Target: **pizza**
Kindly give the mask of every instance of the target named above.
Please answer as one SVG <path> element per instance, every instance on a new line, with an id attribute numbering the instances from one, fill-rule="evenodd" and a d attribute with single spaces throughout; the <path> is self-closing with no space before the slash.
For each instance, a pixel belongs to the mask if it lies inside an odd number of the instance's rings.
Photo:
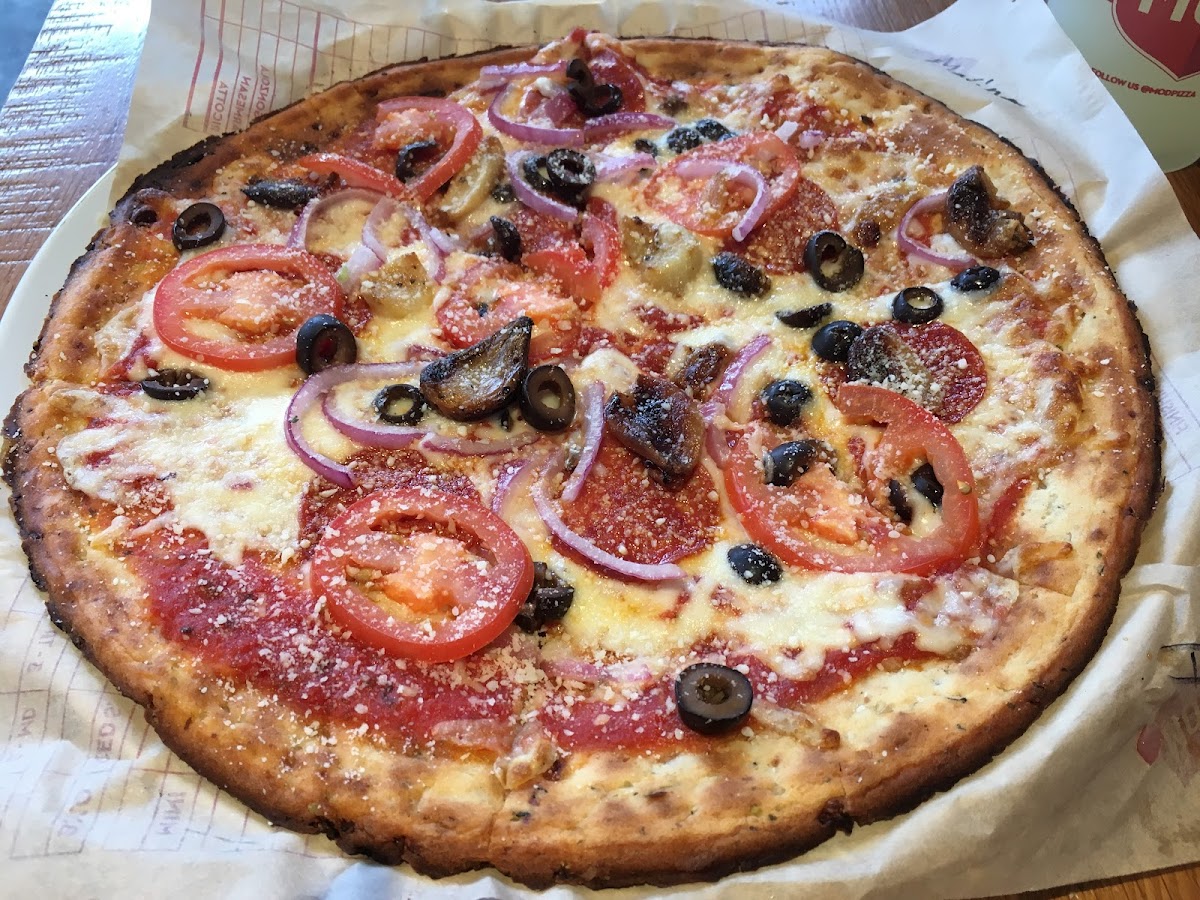
<path id="1" fill-rule="evenodd" d="M 1025 729 L 1084 666 L 1103 638 L 1158 488 L 1158 422 L 1145 337 L 1092 238 L 1042 170 L 1006 141 L 864 63 L 818 47 L 614 37 L 578 31 L 548 45 L 396 66 L 337 86 L 259 120 L 244 132 L 205 140 L 135 180 L 56 295 L 6 426 L 5 472 L 24 546 L 52 618 L 189 765 L 277 825 L 329 835 L 343 849 L 439 876 L 489 865 L 528 885 L 667 883 L 709 878 L 791 857 L 856 825 L 900 814 L 985 763 Z"/>

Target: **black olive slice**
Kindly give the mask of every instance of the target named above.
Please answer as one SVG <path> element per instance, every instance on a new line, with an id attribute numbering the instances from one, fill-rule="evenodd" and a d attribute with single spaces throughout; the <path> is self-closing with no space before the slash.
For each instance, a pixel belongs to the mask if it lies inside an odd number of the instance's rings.
<path id="1" fill-rule="evenodd" d="M 623 93 L 617 85 L 606 83 L 592 83 L 587 85 L 575 84 L 570 85 L 568 90 L 578 109 L 585 117 L 592 118 L 615 112 L 619 109 L 623 101 Z"/>
<path id="2" fill-rule="evenodd" d="M 307 374 L 314 374 L 334 365 L 353 364 L 357 359 L 358 349 L 354 334 L 347 325 L 333 315 L 322 313 L 312 317 L 302 324 L 296 333 L 296 364 Z"/>
<path id="3" fill-rule="evenodd" d="M 508 323 L 491 336 L 471 346 L 447 355 L 426 365 L 421 372 L 420 389 L 427 403 L 449 418 L 461 421 L 481 419 L 507 406 L 518 393 L 527 364 L 528 352 L 533 326 L 532 318 L 522 316 Z"/>
<path id="4" fill-rule="evenodd" d="M 681 126 L 674 129 L 666 135 L 665 141 L 666 145 L 673 153 L 680 154 L 700 146 L 704 143 L 704 139 L 696 128 L 689 126 Z"/>
<path id="5" fill-rule="evenodd" d="M 734 137 L 735 133 L 720 121 L 710 118 L 705 118 L 694 123 L 693 127 L 704 140 L 711 142 L 720 142 Z"/>
<path id="6" fill-rule="evenodd" d="M 398 383 L 383 387 L 374 397 L 372 405 L 380 421 L 388 424 L 409 426 L 417 424 L 424 415 L 425 401 L 418 388 L 410 384 Z"/>
<path id="7" fill-rule="evenodd" d="M 594 182 L 596 175 L 595 166 L 589 158 L 580 152 L 566 148 L 560 148 L 550 152 L 545 158 L 545 166 L 551 186 L 551 190 L 557 195 L 570 202 L 580 201 L 584 192 Z"/>
<path id="8" fill-rule="evenodd" d="M 903 486 L 898 480 L 890 478 L 888 488 L 888 499 L 898 519 L 905 524 L 911 524 L 913 517 L 913 510 Z"/>
<path id="9" fill-rule="evenodd" d="M 186 369 L 165 368 L 139 382 L 143 390 L 151 398 L 167 401 L 182 401 L 194 398 L 207 389 L 210 384 L 209 379 Z"/>
<path id="10" fill-rule="evenodd" d="M 172 230 L 173 244 L 181 251 L 202 247 L 212 243 L 220 238 L 225 228 L 225 218 L 221 209 L 214 204 L 206 202 L 199 202 L 188 207 L 177 217 Z"/>
<path id="11" fill-rule="evenodd" d="M 797 478 L 807 472 L 822 450 L 819 444 L 811 440 L 785 442 L 768 451 L 763 452 L 764 483 L 784 487 L 791 485 Z"/>
<path id="12" fill-rule="evenodd" d="M 988 290 L 999 281 L 1001 273 L 995 268 L 983 265 L 969 267 L 960 272 L 952 279 L 951 284 L 956 290 L 964 292 L 971 292 Z"/>
<path id="13" fill-rule="evenodd" d="M 515 192 L 511 182 L 498 182 L 492 190 L 490 195 L 492 199 L 498 203 L 506 204 L 515 201 Z"/>
<path id="14" fill-rule="evenodd" d="M 808 328 L 813 327 L 832 314 L 833 307 L 832 303 L 827 302 L 794 310 L 780 311 L 776 313 L 776 318 L 785 325 L 795 328 Z"/>
<path id="15" fill-rule="evenodd" d="M 937 477 L 932 465 L 927 462 L 915 470 L 911 477 L 915 489 L 935 507 L 940 507 L 942 502 L 944 492 L 943 487 Z"/>
<path id="16" fill-rule="evenodd" d="M 488 218 L 492 229 L 492 234 L 488 236 L 485 247 L 485 254 L 489 256 L 498 256 L 510 262 L 515 262 L 519 260 L 523 251 L 521 238 L 518 230 L 512 222 L 499 216 L 492 216 Z"/>
<path id="17" fill-rule="evenodd" d="M 523 159 L 521 165 L 522 176 L 531 187 L 540 193 L 546 194 L 552 192 L 552 185 L 546 172 L 546 157 L 531 154 Z"/>
<path id="18" fill-rule="evenodd" d="M 395 169 L 395 175 L 400 181 L 405 182 L 419 175 L 418 164 L 428 161 L 434 156 L 438 146 L 435 140 L 427 139 L 410 143 L 399 149 Z"/>
<path id="19" fill-rule="evenodd" d="M 644 138 L 638 138 L 633 141 L 633 146 L 636 151 L 646 153 L 652 156 L 657 156 L 658 148 L 654 142 Z"/>
<path id="20" fill-rule="evenodd" d="M 747 676 L 732 668 L 714 663 L 697 663 L 683 670 L 676 679 L 675 694 L 679 715 L 685 727 L 702 734 L 718 734 L 738 728 L 748 718 L 753 701 L 753 688 Z"/>
<path id="21" fill-rule="evenodd" d="M 789 426 L 798 418 L 804 405 L 810 401 L 812 396 L 811 390 L 804 383 L 791 379 L 783 379 L 770 382 L 760 393 L 760 399 L 770 421 L 781 426 Z"/>
<path id="22" fill-rule="evenodd" d="M 833 292 L 839 292 L 852 287 L 859 282 L 864 272 L 865 262 L 861 251 L 849 243 L 835 231 L 826 230 L 815 233 L 807 243 L 803 254 L 805 265 L 814 280 L 822 289 Z"/>
<path id="23" fill-rule="evenodd" d="M 777 582 L 783 577 L 783 571 L 780 563 L 775 556 L 757 544 L 747 543 L 733 546 L 727 551 L 727 560 L 733 572 L 749 584 L 758 585 Z"/>
<path id="24" fill-rule="evenodd" d="M 529 595 L 518 612 L 515 621 L 519 628 L 528 633 L 532 633 L 539 630 L 548 622 L 561 620 L 569 610 L 574 598 L 574 588 L 560 576 L 551 570 L 543 562 L 534 562 L 534 584 Z"/>
<path id="25" fill-rule="evenodd" d="M 917 325 L 932 322 L 940 316 L 944 309 L 944 303 L 940 295 L 926 286 L 906 287 L 898 293 L 893 300 L 892 307 L 893 318 L 903 323 Z"/>
<path id="26" fill-rule="evenodd" d="M 519 396 L 520 407 L 527 422 L 538 431 L 555 432 L 565 430 L 574 420 L 576 409 L 576 394 L 570 378 L 560 365 L 543 365 L 530 370 L 523 380 Z"/>
<path id="27" fill-rule="evenodd" d="M 863 332 L 862 326 L 849 321 L 839 320 L 827 324 L 813 334 L 812 347 L 819 358 L 831 362 L 843 362 L 847 360 L 850 348 L 855 339 Z"/>
<path id="28" fill-rule="evenodd" d="M 241 190 L 247 198 L 263 206 L 280 209 L 299 209 L 319 195 L 316 186 L 297 179 L 270 180 L 258 179 L 251 182 Z"/>
<path id="29" fill-rule="evenodd" d="M 717 282 L 725 289 L 748 296 L 759 296 L 764 294 L 770 289 L 771 283 L 770 278 L 761 270 L 743 258 L 731 252 L 722 252 L 712 259 L 712 266 Z"/>
<path id="30" fill-rule="evenodd" d="M 604 411 L 607 430 L 618 442 L 660 470 L 668 481 L 681 481 L 691 475 L 699 463 L 704 436 L 704 421 L 697 404 L 671 382 L 656 376 L 640 374 L 631 394 L 616 392 L 606 405 Z"/>
<path id="31" fill-rule="evenodd" d="M 566 69 L 566 76 L 572 81 L 583 86 L 591 86 L 594 82 L 594 76 L 584 60 L 577 57 L 570 60 Z"/>

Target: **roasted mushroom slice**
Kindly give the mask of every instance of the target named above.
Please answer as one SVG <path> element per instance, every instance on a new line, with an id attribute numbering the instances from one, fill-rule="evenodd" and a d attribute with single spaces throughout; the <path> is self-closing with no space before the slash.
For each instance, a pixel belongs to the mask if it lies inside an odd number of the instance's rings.
<path id="1" fill-rule="evenodd" d="M 680 483 L 694 471 L 699 462 L 704 433 L 704 424 L 698 405 L 671 382 L 659 377 L 639 374 L 632 393 L 615 393 L 605 408 L 605 420 L 609 433 L 621 444 L 654 466 L 662 473 L 665 484 Z"/>
<path id="2" fill-rule="evenodd" d="M 866 328 L 852 343 L 847 354 L 847 380 L 871 383 L 900 393 L 919 405 L 929 408 L 933 400 L 933 376 L 917 354 L 894 329 L 885 324 Z"/>
<path id="3" fill-rule="evenodd" d="M 997 196 L 993 184 L 981 166 L 975 165 L 960 175 L 950 187 L 946 202 L 947 230 L 967 250 L 984 259 L 995 259 L 1020 253 L 1032 246 L 1032 235 L 1021 214 L 1008 208 L 1009 204 Z"/>
<path id="4" fill-rule="evenodd" d="M 496 137 L 488 136 L 466 164 L 450 181 L 441 197 L 436 202 L 436 209 L 449 220 L 457 221 L 471 212 L 489 197 L 504 169 L 504 155 L 502 146 Z"/>
<path id="5" fill-rule="evenodd" d="M 533 323 L 529 317 L 522 316 L 507 324 L 494 334 L 475 344 L 429 363 L 420 374 L 420 390 L 427 403 L 449 418 L 461 421 L 471 421 L 486 417 L 508 405 L 519 391 L 526 368 Z"/>
<path id="6" fill-rule="evenodd" d="M 704 260 L 703 252 L 698 240 L 685 228 L 669 223 L 654 226 L 637 217 L 622 219 L 622 241 L 625 254 L 642 276 L 653 287 L 679 295 L 699 272 Z"/>
<path id="7" fill-rule="evenodd" d="M 713 342 L 692 350 L 684 360 L 673 382 L 694 399 L 703 399 L 707 393 L 708 387 L 720 378 L 733 355 L 732 351 L 722 343 Z"/>

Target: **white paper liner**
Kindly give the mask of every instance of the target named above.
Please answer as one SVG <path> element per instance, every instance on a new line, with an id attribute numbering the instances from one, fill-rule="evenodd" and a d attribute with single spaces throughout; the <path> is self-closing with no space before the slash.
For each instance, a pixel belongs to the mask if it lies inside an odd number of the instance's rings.
<path id="1" fill-rule="evenodd" d="M 1188 863 L 1200 857 L 1200 806 L 1192 802 L 1200 769 L 1200 686 L 1176 680 L 1193 672 L 1188 650 L 1162 647 L 1200 640 L 1200 527 L 1200 291 L 1200 248 L 1164 177 L 1122 114 L 1039 0 L 962 0 L 944 14 L 904 33 L 875 35 L 801 17 L 784 3 L 524 2 L 493 4 L 479 0 L 418 4 L 265 0 L 193 0 L 154 6 L 119 171 L 90 191 L 39 253 L 0 324 L 0 405 L 6 406 L 24 384 L 19 367 L 40 327 L 50 295 L 132 176 L 207 134 L 244 126 L 251 116 L 393 61 L 548 40 L 580 25 L 626 35 L 658 34 L 800 41 L 826 45 L 868 61 L 1009 138 L 1040 162 L 1082 213 L 1150 334 L 1163 414 L 1166 487 L 1102 650 L 1065 695 L 998 759 L 903 817 L 840 836 L 797 860 L 705 885 L 604 892 L 612 896 L 964 897 L 1032 889 Z M 6 512 L 0 525 L 0 624 L 0 855 L 7 854 L 3 892 L 18 896 L 103 896 L 172 893 L 230 897 L 521 897 L 531 893 L 488 871 L 438 881 L 345 857 L 326 840 L 273 829 L 191 771 L 160 744 L 137 708 L 117 694 L 49 623 Z M 1138 737 L 1160 748 L 1152 766 L 1135 751 Z M 545 893 L 556 898 L 590 893 L 564 886 Z"/>

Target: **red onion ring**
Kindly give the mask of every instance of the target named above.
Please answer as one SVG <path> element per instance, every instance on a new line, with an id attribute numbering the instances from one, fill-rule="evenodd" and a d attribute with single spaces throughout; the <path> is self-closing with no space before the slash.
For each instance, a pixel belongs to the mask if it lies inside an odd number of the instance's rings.
<path id="1" fill-rule="evenodd" d="M 383 195 L 363 188 L 347 188 L 313 200 L 306 204 L 292 229 L 286 245 L 293 248 L 307 249 L 308 228 L 312 218 L 346 202 L 361 200 L 377 203 Z"/>
<path id="2" fill-rule="evenodd" d="M 355 290 L 365 275 L 377 269 L 383 264 L 383 260 L 371 249 L 365 245 L 360 243 L 354 250 L 351 255 L 334 276 L 347 293 Z"/>
<path id="3" fill-rule="evenodd" d="M 506 169 L 516 197 L 533 210 L 565 221 L 574 222 L 580 213 L 574 207 L 556 200 L 535 190 L 525 179 L 521 170 L 521 164 L 527 156 L 532 155 L 530 151 L 519 151 L 509 155 L 506 159 Z"/>
<path id="4" fill-rule="evenodd" d="M 564 483 L 561 498 L 566 502 L 573 502 L 578 498 L 584 483 L 597 457 L 603 441 L 604 424 L 603 407 L 605 388 L 602 382 L 595 381 L 588 384 L 581 393 L 579 414 L 582 422 L 583 446 L 575 469 Z"/>
<path id="5" fill-rule="evenodd" d="M 376 204 L 364 222 L 362 242 L 378 256 L 381 261 L 387 259 L 390 250 L 379 235 L 379 229 L 383 222 L 401 210 L 401 206 L 394 198 L 383 197 Z"/>
<path id="6" fill-rule="evenodd" d="M 676 126 L 676 121 L 669 117 L 647 112 L 615 112 L 589 120 L 582 129 L 583 142 L 592 142 L 608 136 L 646 130 L 669 130 Z"/>
<path id="7" fill-rule="evenodd" d="M 727 410 L 739 388 L 746 372 L 752 363 L 772 343 L 769 336 L 759 335 L 746 344 L 738 353 L 726 368 L 722 380 L 714 392 L 711 399 L 701 405 L 701 413 L 706 425 L 705 444 L 707 452 L 720 469 L 728 463 L 729 451 L 725 429 L 716 423 L 716 418 L 727 415 Z"/>
<path id="8" fill-rule="evenodd" d="M 489 106 L 486 114 L 491 125 L 499 132 L 526 143 L 572 147 L 581 146 L 585 141 L 583 129 L 570 129 L 531 125 L 527 123 L 521 123 L 507 117 L 499 110 L 506 102 L 513 86 L 510 86 L 498 94 Z"/>
<path id="9" fill-rule="evenodd" d="M 947 192 L 943 191 L 923 198 L 914 203 L 906 212 L 897 227 L 896 237 L 898 246 L 904 253 L 934 264 L 945 267 L 957 272 L 967 268 L 975 264 L 975 260 L 969 257 L 963 258 L 949 257 L 938 254 L 929 247 L 914 240 L 908 233 L 908 227 L 914 217 L 929 211 L 944 210 Z"/>
<path id="10" fill-rule="evenodd" d="M 305 381 L 289 403 L 285 416 L 285 438 L 289 447 L 307 466 L 333 483 L 344 488 L 353 487 L 354 479 L 349 467 L 333 460 L 313 449 L 301 432 L 301 421 L 306 412 L 330 390 L 337 385 L 353 379 L 354 375 L 344 372 L 353 366 L 335 366 L 311 376 Z"/>
<path id="11" fill-rule="evenodd" d="M 505 507 L 521 481 L 532 469 L 533 460 L 529 458 L 510 461 L 499 476 L 493 496 L 491 505 L 492 511 L 502 516 Z"/>
<path id="12" fill-rule="evenodd" d="M 485 66 L 480 69 L 477 85 L 481 90 L 488 90 L 498 88 L 506 85 L 515 78 L 527 76 L 540 77 L 547 77 L 561 74 L 565 72 L 568 63 L 566 59 L 553 63 L 543 64 L 521 63 L 491 66 Z"/>
<path id="13" fill-rule="evenodd" d="M 322 410 L 331 425 L 338 431 L 356 442 L 367 446 L 388 449 L 400 449 L 429 433 L 427 429 L 408 426 L 401 426 L 352 418 L 339 408 L 333 399 L 332 390 L 328 390 L 322 398 Z M 370 368 L 370 372 L 359 376 L 358 380 L 364 376 L 394 380 L 405 379 L 420 371 L 421 366 L 408 363 L 382 363 L 378 364 L 363 364 L 357 368 Z"/>
<path id="14" fill-rule="evenodd" d="M 531 494 L 538 513 L 552 534 L 573 550 L 599 567 L 630 579 L 649 582 L 665 581 L 686 578 L 688 574 L 676 564 L 645 564 L 630 562 L 601 549 L 592 542 L 570 529 L 557 513 L 544 493 L 542 479 L 537 479 L 531 487 Z"/>
<path id="15" fill-rule="evenodd" d="M 433 281 L 440 284 L 445 274 L 445 253 L 433 234 L 433 229 L 420 211 L 414 208 L 409 211 L 410 221 L 416 226 L 433 260 L 433 267 L 427 267 L 428 274 Z"/>
<path id="16" fill-rule="evenodd" d="M 500 440 L 475 440 L 451 437 L 434 432 L 428 432 L 421 445 L 423 449 L 441 453 L 465 456 L 482 456 L 497 455 L 524 447 L 537 441 L 539 437 L 538 432 L 528 431 Z"/>
<path id="17" fill-rule="evenodd" d="M 616 182 L 621 183 L 626 183 L 630 180 L 642 169 L 651 169 L 655 167 L 656 161 L 654 157 L 648 153 L 640 152 L 622 156 L 617 156 L 600 153 L 589 154 L 596 169 L 596 183 Z"/>
<path id="18" fill-rule="evenodd" d="M 733 239 L 739 242 L 743 241 L 757 225 L 767 210 L 770 200 L 770 193 L 765 178 L 758 170 L 747 164 L 712 158 L 696 159 L 685 158 L 677 161 L 675 171 L 680 177 L 689 179 L 700 178 L 709 178 L 723 174 L 729 181 L 741 183 L 754 188 L 756 193 L 754 199 L 732 231 Z"/>

